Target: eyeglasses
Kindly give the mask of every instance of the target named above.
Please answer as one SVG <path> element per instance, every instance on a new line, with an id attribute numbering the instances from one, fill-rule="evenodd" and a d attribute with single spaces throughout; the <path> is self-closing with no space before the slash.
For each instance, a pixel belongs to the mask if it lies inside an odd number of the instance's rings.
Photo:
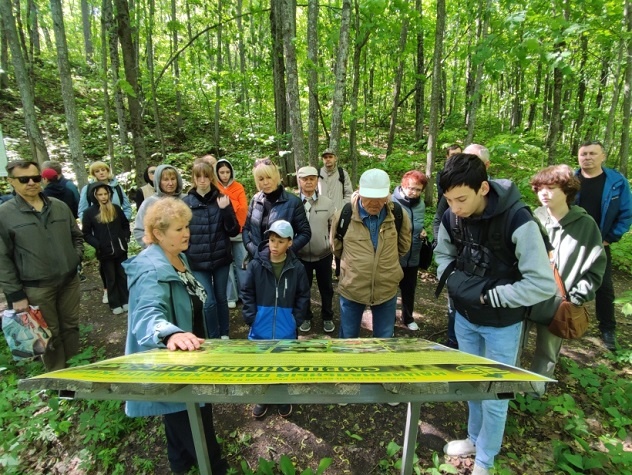
<path id="1" fill-rule="evenodd" d="M 37 176 L 31 176 L 11 177 L 17 180 L 22 184 L 28 184 L 31 179 L 35 183 L 40 183 L 42 179 L 43 178 L 39 175 L 35 175 Z"/>
<path id="2" fill-rule="evenodd" d="M 418 193 L 422 193 L 424 190 L 423 188 L 409 187 L 404 187 L 404 189 L 410 192 Z"/>
<path id="3" fill-rule="evenodd" d="M 265 165 L 270 166 L 270 165 L 275 166 L 275 165 L 271 160 L 267 158 L 262 158 L 264 159 L 259 159 L 255 160 L 255 162 L 254 166 L 257 167 L 261 165 Z"/>

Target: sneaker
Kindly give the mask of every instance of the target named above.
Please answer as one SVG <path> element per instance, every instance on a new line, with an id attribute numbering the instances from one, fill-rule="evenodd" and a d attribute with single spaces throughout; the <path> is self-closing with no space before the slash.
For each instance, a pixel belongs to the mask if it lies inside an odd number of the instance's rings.
<path id="1" fill-rule="evenodd" d="M 303 332 L 307 332 L 311 330 L 311 322 L 310 320 L 306 320 L 300 325 L 299 330 Z"/>
<path id="2" fill-rule="evenodd" d="M 414 331 L 418 331 L 419 329 L 419 327 L 417 323 L 413 321 L 414 322 L 410 322 L 412 323 L 407 324 L 407 328 L 410 330 Z"/>
<path id="3" fill-rule="evenodd" d="M 77 273 L 79 274 L 78 275 L 81 283 L 83 283 L 87 281 L 87 277 L 81 271 Z"/>
<path id="4" fill-rule="evenodd" d="M 390 406 L 394 407 L 399 405 L 401 403 L 397 402 L 388 402 L 387 404 Z"/>
<path id="5" fill-rule="evenodd" d="M 616 350 L 616 341 L 615 334 L 614 330 L 603 330 L 602 333 L 601 338 L 604 343 L 604 344 L 608 350 L 612 351 Z"/>
<path id="6" fill-rule="evenodd" d="M 467 439 L 451 441 L 446 444 L 443 449 L 444 453 L 449 456 L 468 456 L 476 454 L 476 448 L 474 444 L 473 444 L 468 437 Z"/>
<path id="7" fill-rule="evenodd" d="M 232 301 L 228 301 L 228 308 L 231 309 L 235 309 L 236 307 L 236 302 Z"/>
<path id="8" fill-rule="evenodd" d="M 267 412 L 268 406 L 264 404 L 255 404 L 252 410 L 252 413 L 253 417 L 258 418 L 262 418 Z"/>
<path id="9" fill-rule="evenodd" d="M 288 417 L 291 415 L 292 411 L 292 405 L 290 404 L 282 404 L 277 406 L 278 414 L 282 416 L 283 417 Z"/>
<path id="10" fill-rule="evenodd" d="M 475 464 L 474 468 L 472 472 L 472 475 L 490 475 L 491 471 L 490 473 L 489 469 L 488 469 Z"/>
<path id="11" fill-rule="evenodd" d="M 122 309 L 126 312 L 127 312 L 129 307 L 128 308 L 128 304 L 124 304 L 122 307 Z"/>
<path id="12" fill-rule="evenodd" d="M 108 302 L 108 297 L 107 290 L 104 290 L 103 296 L 102 299 L 102 303 L 107 304 Z"/>
<path id="13" fill-rule="evenodd" d="M 125 310 L 121 307 L 117 307 L 111 310 L 114 315 L 119 315 L 123 313 L 124 311 Z"/>
<path id="14" fill-rule="evenodd" d="M 324 332 L 329 333 L 333 332 L 335 330 L 335 326 L 332 320 L 324 320 L 323 325 Z"/>
<path id="15" fill-rule="evenodd" d="M 230 337 L 227 335 L 223 335 L 219 338 L 222 340 L 230 340 Z"/>

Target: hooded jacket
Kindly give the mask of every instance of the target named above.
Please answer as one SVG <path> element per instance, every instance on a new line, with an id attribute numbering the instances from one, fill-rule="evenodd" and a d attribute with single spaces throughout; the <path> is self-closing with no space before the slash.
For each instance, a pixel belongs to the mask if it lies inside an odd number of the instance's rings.
<path id="1" fill-rule="evenodd" d="M 232 165 L 227 159 L 219 159 L 215 166 L 216 177 L 217 175 L 217 171 L 220 165 L 225 165 L 229 167 L 231 173 L 231 177 L 227 185 L 225 186 L 218 180 L 221 192 L 225 195 L 229 197 L 240 227 L 240 233 L 242 230 L 246 220 L 248 209 L 248 203 L 246 193 L 243 185 L 234 179 L 234 170 Z"/>
<path id="2" fill-rule="evenodd" d="M 280 195 L 276 202 L 273 203 L 268 218 L 268 223 L 270 224 L 278 220 L 286 220 L 291 224 L 295 234 L 292 243 L 291 249 L 296 253 L 308 243 L 311 237 L 311 229 L 304 210 L 303 204 L 299 198 L 285 190 L 282 185 L 278 185 L 281 189 Z M 263 234 L 268 229 L 263 229 L 263 216 L 266 198 L 264 192 L 258 192 L 252 199 L 248 209 L 248 213 L 245 225 L 243 229 L 243 237 L 244 245 L 251 257 L 255 256 L 259 246 L 263 240 Z"/>
<path id="3" fill-rule="evenodd" d="M 83 236 L 70 209 L 62 201 L 39 194 L 44 203 L 42 212 L 38 213 L 17 193 L 14 198 L 0 205 L 0 287 L 5 294 L 9 303 L 15 302 L 26 298 L 23 287 L 33 287 L 56 286 L 64 279 L 75 274 L 83 253 Z"/>
<path id="4" fill-rule="evenodd" d="M 302 324 L 308 309 L 310 297 L 310 287 L 304 267 L 291 250 L 287 251 L 285 263 L 280 278 L 276 280 L 270 260 L 268 242 L 264 241 L 260 246 L 256 257 L 248 264 L 245 282 L 241 284 L 242 300 L 243 304 L 242 313 L 245 323 L 251 327 L 248 338 L 252 340 L 269 339 L 297 339 L 297 327 Z"/>
<path id="5" fill-rule="evenodd" d="M 133 230 L 134 237 L 137 242 L 143 249 L 147 247 L 143 240 L 144 232 L 144 225 L 143 221 L 148 208 L 156 201 L 166 196 L 171 196 L 183 199 L 182 191 L 183 185 L 181 175 L 177 169 L 171 165 L 161 165 L 156 168 L 154 176 L 154 184 L 155 194 L 144 200 L 137 214 Z M 177 178 L 177 186 L 173 195 L 166 195 L 160 188 L 161 174 L 167 169 L 171 169 L 175 171 Z"/>
<path id="6" fill-rule="evenodd" d="M 556 265 L 572 302 L 578 306 L 594 299 L 595 295 L 601 284 L 606 265 L 606 255 L 603 248 L 601 234 L 595 222 L 584 209 L 578 206 L 571 206 L 569 211 L 558 223 L 549 214 L 546 207 L 537 208 L 534 214 L 546 229 L 551 243 L 554 249 L 553 254 Z"/>
<path id="7" fill-rule="evenodd" d="M 100 222 L 97 217 L 100 211 L 100 203 L 94 202 L 84 213 L 82 223 L 82 230 L 85 241 L 95 248 L 98 260 L 119 259 L 127 257 L 128 244 L 131 233 L 129 223 L 122 210 L 119 206 L 114 205 L 117 215 L 113 222 L 105 223 Z M 94 193 L 100 187 L 106 187 L 110 196 L 111 201 L 113 192 L 111 188 L 106 184 L 96 183 L 91 185 L 88 195 L 94 198 L 90 201 L 95 201 Z"/>
<path id="8" fill-rule="evenodd" d="M 107 183 L 113 191 L 112 202 L 120 207 L 123 211 L 128 220 L 131 219 L 132 213 L 131 205 L 127 196 L 115 177 Z M 90 185 L 98 182 L 92 181 L 81 189 L 78 211 L 78 216 L 81 221 L 83 218 L 83 214 L 90 205 L 88 194 L 88 190 Z M 123 197 L 123 201 L 120 200 L 118 191 L 115 189 L 119 186 L 121 193 L 119 194 Z"/>
<path id="9" fill-rule="evenodd" d="M 146 184 L 139 188 L 136 193 L 135 200 L 136 205 L 138 210 L 141 206 L 143 201 L 147 198 L 155 194 L 155 190 L 153 181 L 149 178 L 149 171 L 150 167 L 147 167 L 143 173 L 143 177 L 146 183 Z"/>
<path id="10" fill-rule="evenodd" d="M 169 335 L 179 332 L 193 332 L 193 317 L 191 301 L 185 286 L 182 282 L 160 246 L 153 244 L 136 256 L 122 263 L 128 278 L 129 300 L 128 327 L 125 350 L 126 355 L 132 354 L 159 348 L 167 348 L 163 341 Z M 185 403 L 173 403 L 142 401 L 127 401 L 125 412 L 129 417 L 159 415 L 182 411 L 186 409 Z M 184 255 L 180 254 L 182 260 L 188 268 L 188 261 Z"/>
<path id="11" fill-rule="evenodd" d="M 597 223 L 601 232 L 602 240 L 611 244 L 619 241 L 623 235 L 629 230 L 632 223 L 632 196 L 627 179 L 620 173 L 612 169 L 605 167 L 601 167 L 606 176 L 603 192 L 601 199 L 601 222 Z M 577 194 L 575 203 L 578 205 L 581 191 Z M 582 170 L 578 169 L 575 174 L 579 176 Z"/>
<path id="12" fill-rule="evenodd" d="M 425 210 L 425 204 L 421 197 L 412 200 L 403 193 L 401 186 L 397 186 L 392 195 L 392 201 L 399 203 L 409 216 L 412 225 L 411 234 L 411 245 L 410 249 L 404 256 L 400 257 L 400 264 L 402 268 L 407 267 L 418 267 L 421 247 L 422 243 L 422 239 L 420 235 L 424 228 Z"/>
<path id="13" fill-rule="evenodd" d="M 75 219 L 78 217 L 78 203 L 72 191 L 59 180 L 51 180 L 48 184 L 42 191 L 43 194 L 47 196 L 56 198 L 65 203 L 71 210 Z"/>
<path id="14" fill-rule="evenodd" d="M 232 261 L 232 257 L 230 237 L 237 235 L 239 231 L 239 226 L 231 204 L 222 210 L 217 203 L 217 199 L 221 196 L 217 188 L 213 187 L 205 196 L 201 196 L 194 188 L 182 199 L 192 211 L 192 218 L 189 224 L 190 234 L 189 247 L 186 252 L 193 270 L 200 271 L 207 271 L 229 265 Z"/>
<path id="15" fill-rule="evenodd" d="M 540 230 L 528 210 L 524 209 L 516 213 L 512 223 L 507 228 L 514 246 L 518 272 L 520 276 L 516 278 L 496 279 L 487 275 L 483 276 L 471 274 L 466 271 L 456 269 L 450 275 L 447 281 L 448 290 L 457 310 L 466 318 L 476 324 L 497 327 L 504 327 L 521 321 L 526 315 L 526 310 L 513 312 L 509 316 L 503 312 L 502 308 L 516 309 L 531 306 L 554 295 L 556 287 L 544 242 L 540 237 Z M 482 215 L 465 218 L 459 218 L 462 222 L 468 242 L 480 246 L 483 230 L 487 228 L 491 219 L 508 211 L 520 198 L 520 194 L 516 186 L 509 180 L 489 180 L 490 189 L 485 198 L 487 202 Z M 440 278 L 444 271 L 457 258 L 458 253 L 450 223 L 452 211 L 448 210 L 443 216 L 439 230 L 438 241 L 434 254 L 438 268 L 437 274 Z M 484 305 L 480 301 L 482 293 L 486 295 L 489 303 Z"/>
<path id="16" fill-rule="evenodd" d="M 352 216 L 343 240 L 338 239 L 336 232 L 340 218 L 341 211 L 337 212 L 332 222 L 330 240 L 334 255 L 341 260 L 341 269 L 338 287 L 339 294 L 349 300 L 367 305 L 378 305 L 396 296 L 399 283 L 403 277 L 403 272 L 398 259 L 409 251 L 411 242 L 411 224 L 407 214 L 403 214 L 402 226 L 398 234 L 392 210 L 394 206 L 392 201 L 386 202 L 387 214 L 379 229 L 377 249 L 374 249 L 370 234 L 359 213 L 359 193 L 355 192 L 351 197 Z"/>

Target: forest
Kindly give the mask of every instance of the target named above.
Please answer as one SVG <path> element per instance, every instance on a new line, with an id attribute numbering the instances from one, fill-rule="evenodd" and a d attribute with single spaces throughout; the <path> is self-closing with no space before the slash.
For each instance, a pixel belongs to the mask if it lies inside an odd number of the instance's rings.
<path id="1" fill-rule="evenodd" d="M 434 175 L 441 169 L 448 145 L 482 143 L 491 150 L 492 176 L 513 179 L 529 203 L 537 202 L 528 182 L 538 169 L 557 162 L 577 166 L 577 150 L 584 141 L 601 140 L 608 155 L 606 164 L 628 176 L 632 103 L 632 0 L 523 0 L 305 0 L 0 0 L 0 155 L 0 177 L 7 159 L 58 160 L 81 187 L 88 182 L 87 166 L 96 159 L 108 162 L 128 192 L 143 184 L 143 172 L 149 164 L 171 163 L 188 175 L 194 158 L 210 153 L 229 159 L 250 197 L 255 190 L 250 169 L 257 158 L 270 157 L 282 167 L 286 184 L 293 185 L 297 166 L 318 164 L 323 149 L 334 149 L 355 183 L 365 169 L 375 167 L 387 170 L 394 186 L 409 169 L 420 169 L 430 177 L 426 190 L 427 220 L 431 220 L 436 199 Z M 594 328 L 586 337 L 565 345 L 556 384 L 541 400 L 522 394 L 512 401 L 503 451 L 495 467 L 495 474 L 544 473 L 630 475 L 632 464 L 631 294 L 632 236 L 629 232 L 612 250 L 618 299 L 619 351 L 605 352 Z M 64 401 L 51 394 L 17 390 L 17 380 L 41 373 L 40 363 L 14 363 L 0 337 L 0 472 L 13 474 L 58 473 L 166 474 L 167 464 L 159 421 L 126 418 L 119 403 L 108 401 Z M 315 405 L 298 408 L 293 421 L 279 418 L 264 427 L 252 422 L 248 409 L 228 404 L 217 407 L 222 445 L 236 473 L 322 473 L 321 463 L 333 474 L 398 474 L 405 407 Z M 94 253 L 86 264 L 88 282 L 82 286 L 82 353 L 73 364 L 83 364 L 122 354 L 126 322 L 115 321 L 101 302 L 101 289 Z M 446 438 L 464 435 L 465 405 L 456 403 L 424 405 L 415 474 L 471 473 L 467 460 L 444 460 L 441 449 Z M 432 296 L 437 281 L 430 271 L 422 275 L 416 307 L 422 323 L 419 337 L 435 341 L 444 335 L 445 304 Z M 247 330 L 237 310 L 230 315 L 237 331 L 244 338 Z M 401 325 L 394 336 L 411 337 Z M 0 193 L 8 192 L 8 183 L 0 180 Z"/>

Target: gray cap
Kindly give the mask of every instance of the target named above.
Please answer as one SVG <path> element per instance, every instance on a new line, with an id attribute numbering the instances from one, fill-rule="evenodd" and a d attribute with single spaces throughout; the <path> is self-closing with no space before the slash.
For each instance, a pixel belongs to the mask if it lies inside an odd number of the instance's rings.
<path id="1" fill-rule="evenodd" d="M 321 158 L 325 156 L 326 155 L 331 155 L 336 156 L 336 154 L 333 149 L 328 148 L 323 151 L 321 155 Z"/>
<path id="2" fill-rule="evenodd" d="M 278 220 L 273 223 L 267 231 L 265 231 L 264 236 L 268 236 L 272 232 L 283 238 L 288 238 L 292 239 L 294 235 L 293 229 L 290 223 L 284 220 Z"/>
<path id="3" fill-rule="evenodd" d="M 304 166 L 299 169 L 297 173 L 297 178 L 302 178 L 310 176 L 318 176 L 318 172 L 316 168 L 311 166 Z"/>

